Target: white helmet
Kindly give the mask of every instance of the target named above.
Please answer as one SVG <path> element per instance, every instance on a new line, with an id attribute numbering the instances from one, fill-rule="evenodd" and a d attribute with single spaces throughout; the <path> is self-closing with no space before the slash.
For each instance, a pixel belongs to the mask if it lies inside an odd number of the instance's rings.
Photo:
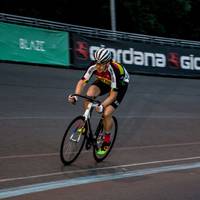
<path id="1" fill-rule="evenodd" d="M 101 48 L 97 50 L 94 54 L 94 58 L 97 63 L 105 63 L 109 62 L 112 58 L 111 52 L 107 49 L 103 48 Z"/>

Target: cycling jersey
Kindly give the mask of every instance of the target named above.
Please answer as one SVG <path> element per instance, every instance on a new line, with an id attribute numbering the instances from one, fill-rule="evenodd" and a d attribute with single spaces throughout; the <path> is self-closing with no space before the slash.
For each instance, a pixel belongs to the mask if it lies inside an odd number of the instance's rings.
<path id="1" fill-rule="evenodd" d="M 96 64 L 92 64 L 87 70 L 86 72 L 81 79 L 85 81 L 87 83 L 91 78 L 93 74 L 96 75 L 96 79 L 99 80 L 108 85 L 110 85 L 111 89 L 115 91 L 119 91 L 117 90 L 124 85 L 127 85 L 129 82 L 129 75 L 126 69 L 120 64 L 116 62 L 112 61 L 113 62 L 110 62 L 107 70 L 103 72 L 98 72 L 96 69 Z"/>

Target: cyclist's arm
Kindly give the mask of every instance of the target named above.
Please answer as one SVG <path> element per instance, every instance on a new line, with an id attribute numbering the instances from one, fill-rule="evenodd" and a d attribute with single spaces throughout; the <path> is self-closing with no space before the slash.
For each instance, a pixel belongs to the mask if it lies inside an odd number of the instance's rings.
<path id="1" fill-rule="evenodd" d="M 109 95 L 102 103 L 102 104 L 104 108 L 113 103 L 116 99 L 118 92 L 114 90 L 111 90 Z"/>
<path id="2" fill-rule="evenodd" d="M 82 80 L 79 80 L 76 86 L 75 91 L 76 94 L 81 94 L 86 84 L 86 82 L 85 81 L 81 79 Z"/>
<path id="3" fill-rule="evenodd" d="M 82 77 L 78 82 L 76 86 L 75 93 L 77 94 L 81 94 L 85 86 L 91 78 L 93 74 L 93 73 L 95 70 L 95 65 L 91 65 L 87 70 Z"/>

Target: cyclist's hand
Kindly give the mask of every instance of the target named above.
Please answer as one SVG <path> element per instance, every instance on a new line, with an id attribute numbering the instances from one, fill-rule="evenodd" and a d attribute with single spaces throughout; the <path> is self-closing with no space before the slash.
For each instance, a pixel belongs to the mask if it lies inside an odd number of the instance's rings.
<path id="1" fill-rule="evenodd" d="M 76 96 L 72 96 L 71 93 L 68 97 L 68 102 L 73 103 L 71 104 L 75 104 L 78 100 L 78 97 Z"/>
<path id="2" fill-rule="evenodd" d="M 96 112 L 101 113 L 103 113 L 104 109 L 103 105 L 102 104 L 96 107 Z"/>

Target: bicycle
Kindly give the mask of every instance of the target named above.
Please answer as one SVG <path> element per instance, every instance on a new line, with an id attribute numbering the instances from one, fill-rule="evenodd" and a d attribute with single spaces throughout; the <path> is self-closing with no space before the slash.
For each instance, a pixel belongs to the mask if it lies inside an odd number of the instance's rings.
<path id="1" fill-rule="evenodd" d="M 99 162 L 103 161 L 109 154 L 110 153 L 115 141 L 117 133 L 118 127 L 118 125 L 116 117 L 112 116 L 113 122 L 113 126 L 111 132 L 111 143 L 108 149 L 104 155 L 98 155 L 97 152 L 99 148 L 101 148 L 103 141 L 104 137 L 103 132 L 103 115 L 101 115 L 99 122 L 96 124 L 98 124 L 94 133 L 92 132 L 91 123 L 91 118 L 94 108 L 101 104 L 101 102 L 92 98 L 86 96 L 75 94 L 71 95 L 73 96 L 77 96 L 88 100 L 89 102 L 88 106 L 83 115 L 78 116 L 74 118 L 68 126 L 62 139 L 60 150 L 60 158 L 64 165 L 68 165 L 75 161 L 77 159 L 81 152 L 85 143 L 85 147 L 87 151 L 88 150 L 92 147 L 93 147 L 93 156 L 96 161 Z"/>

